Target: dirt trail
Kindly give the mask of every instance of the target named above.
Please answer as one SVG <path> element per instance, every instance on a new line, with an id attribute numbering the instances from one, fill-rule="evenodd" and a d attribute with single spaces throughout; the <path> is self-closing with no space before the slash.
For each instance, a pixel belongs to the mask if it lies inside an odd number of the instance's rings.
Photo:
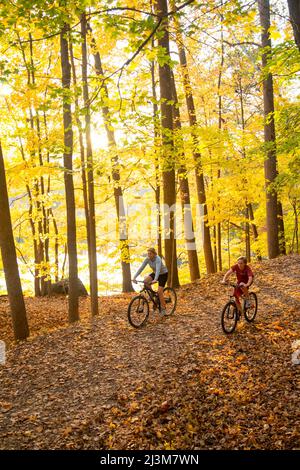
<path id="1" fill-rule="evenodd" d="M 259 310 L 255 324 L 240 323 L 236 332 L 228 337 L 223 334 L 220 325 L 220 311 L 227 298 L 225 290 L 220 284 L 221 274 L 213 275 L 178 289 L 178 309 L 173 317 L 160 320 L 155 314 L 146 326 L 139 330 L 132 329 L 127 322 L 126 312 L 130 294 L 99 299 L 101 316 L 90 321 L 87 314 L 87 300 L 81 300 L 82 323 L 70 327 L 65 325 L 66 299 L 27 299 L 31 329 L 37 335 L 30 341 L 9 348 L 6 366 L 0 366 L 0 449 L 7 449 L 230 449 L 285 449 L 300 448 L 300 422 L 299 417 L 300 367 L 291 364 L 292 342 L 300 337 L 300 256 L 289 256 L 255 265 L 255 287 L 259 300 Z M 4 339 L 9 343 L 11 337 L 7 301 L 4 297 L 0 301 L 0 322 Z"/>

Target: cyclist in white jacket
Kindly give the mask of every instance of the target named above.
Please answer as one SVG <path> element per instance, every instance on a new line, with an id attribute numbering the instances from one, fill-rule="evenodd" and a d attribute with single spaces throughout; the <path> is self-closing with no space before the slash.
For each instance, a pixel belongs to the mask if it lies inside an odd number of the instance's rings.
<path id="1" fill-rule="evenodd" d="M 159 284 L 158 293 L 161 305 L 161 316 L 165 315 L 166 311 L 166 305 L 163 293 L 163 290 L 166 284 L 168 277 L 168 271 L 162 260 L 160 256 L 158 256 L 156 250 L 153 248 L 149 248 L 147 251 L 147 256 L 133 278 L 133 282 L 136 282 L 136 279 L 138 276 L 145 268 L 148 264 L 152 268 L 153 272 L 149 275 L 144 278 L 144 282 L 150 285 L 156 282 Z"/>

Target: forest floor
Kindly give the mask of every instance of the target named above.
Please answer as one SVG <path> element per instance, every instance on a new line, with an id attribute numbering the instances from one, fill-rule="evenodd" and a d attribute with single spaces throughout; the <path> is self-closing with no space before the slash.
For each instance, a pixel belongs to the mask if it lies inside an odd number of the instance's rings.
<path id="1" fill-rule="evenodd" d="M 26 302 L 32 336 L 28 341 L 13 345 L 7 297 L 0 297 L 0 338 L 8 344 L 6 365 L 0 365 L 0 449 L 254 449 L 300 449 L 300 365 L 292 365 L 292 342 L 300 338 L 300 256 L 287 256 L 253 265 L 256 277 L 254 287 L 259 299 L 259 309 L 255 322 L 250 324 L 242 320 L 233 335 L 225 336 L 220 325 L 220 312 L 227 299 L 227 289 L 220 285 L 221 274 L 208 276 L 195 283 L 183 286 L 178 291 L 178 309 L 172 317 L 160 319 L 154 313 L 146 326 L 138 330 L 131 328 L 127 320 L 127 307 L 131 294 L 99 298 L 100 316 L 89 319 L 89 299 L 82 299 L 80 306 L 82 322 L 67 326 L 67 301 L 62 297 L 36 299 L 27 297 Z"/>

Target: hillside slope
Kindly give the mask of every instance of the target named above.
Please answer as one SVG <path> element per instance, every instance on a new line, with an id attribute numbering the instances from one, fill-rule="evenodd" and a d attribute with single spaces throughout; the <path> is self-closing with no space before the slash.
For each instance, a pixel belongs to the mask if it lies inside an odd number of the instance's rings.
<path id="1" fill-rule="evenodd" d="M 30 325 L 36 337 L 17 346 L 11 345 L 5 366 L 0 366 L 0 449 L 223 449 L 287 449 L 300 448 L 300 422 L 299 418 L 300 366 L 291 365 L 292 341 L 300 338 L 300 256 L 287 256 L 255 265 L 255 287 L 259 300 L 259 311 L 254 325 L 241 321 L 236 332 L 230 336 L 224 336 L 220 326 L 220 311 L 227 298 L 226 289 L 220 285 L 221 274 L 209 276 L 196 283 L 184 286 L 178 290 L 178 309 L 172 318 L 159 319 L 154 314 L 144 329 L 134 330 L 128 324 L 126 314 L 130 294 L 99 299 L 101 315 L 97 319 L 89 320 L 87 299 L 81 302 L 82 322 L 70 327 L 65 325 L 66 299 L 27 299 Z M 11 342 L 7 300 L 0 298 L 1 339 Z"/>

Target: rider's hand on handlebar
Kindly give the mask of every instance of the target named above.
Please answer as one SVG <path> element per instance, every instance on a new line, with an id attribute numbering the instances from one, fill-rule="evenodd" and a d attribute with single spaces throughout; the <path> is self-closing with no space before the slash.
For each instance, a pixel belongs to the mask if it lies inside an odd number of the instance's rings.
<path id="1" fill-rule="evenodd" d="M 222 280 L 220 283 L 223 285 L 227 285 L 229 283 L 226 281 Z"/>
<path id="2" fill-rule="evenodd" d="M 153 284 L 154 284 L 158 282 L 157 280 L 154 280 L 150 283 Z"/>

